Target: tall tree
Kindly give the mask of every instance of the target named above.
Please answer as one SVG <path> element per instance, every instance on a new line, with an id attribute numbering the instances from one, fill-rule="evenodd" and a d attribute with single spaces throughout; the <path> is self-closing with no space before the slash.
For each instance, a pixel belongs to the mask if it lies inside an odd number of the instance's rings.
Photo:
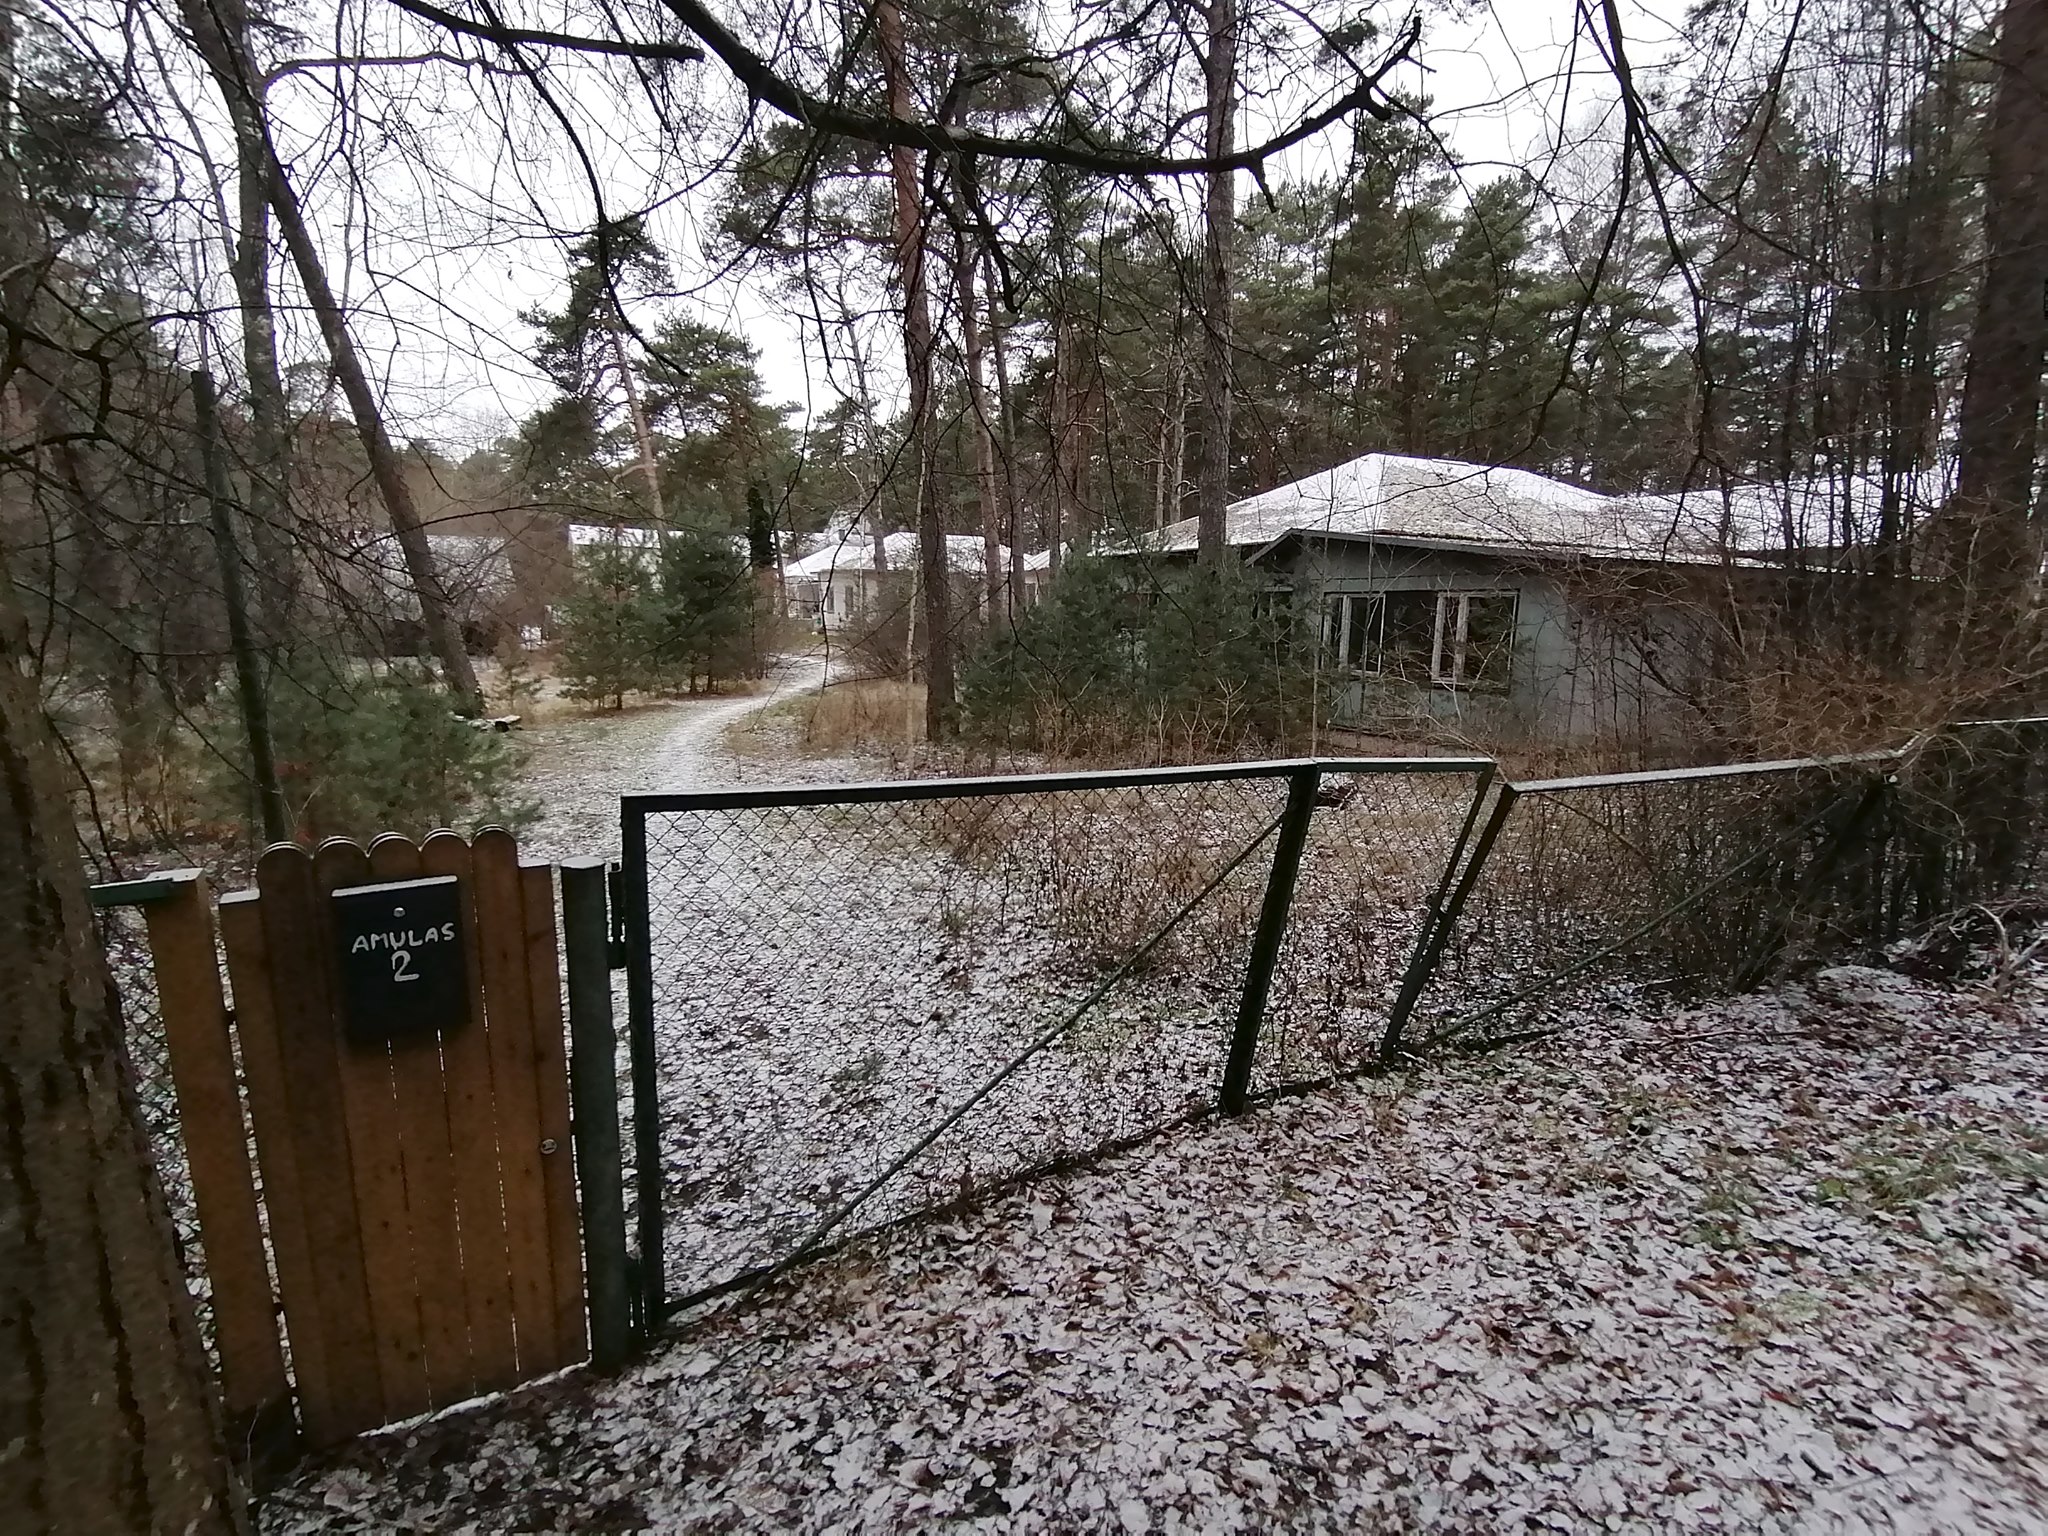
<path id="1" fill-rule="evenodd" d="M 1983 265 L 1957 432 L 1957 486 L 1940 531 L 1964 662 L 1996 661 L 2008 650 L 2021 601 L 2039 581 L 2039 530 L 2031 525 L 2044 359 L 2048 357 L 2048 0 L 2006 0 L 1998 30 L 1994 101 L 1988 145 Z"/>
<path id="2" fill-rule="evenodd" d="M 236 128 L 238 157 L 245 162 L 244 177 L 261 176 L 266 200 L 275 217 L 330 356 L 335 377 L 349 405 L 359 439 L 421 611 L 421 624 L 451 692 L 470 710 L 481 713 L 484 701 L 454 611 L 403 467 L 343 310 L 328 278 L 324 260 L 268 124 L 260 65 L 250 48 L 249 17 L 240 5 L 218 8 L 208 0 L 181 0 L 181 12 Z M 244 296 L 245 324 L 263 325 L 269 310 Z M 250 246 L 239 264 L 244 284 L 259 276 Z M 251 377 L 266 388 L 264 357 L 257 355 Z"/>
<path id="3" fill-rule="evenodd" d="M 932 484 L 934 424 L 931 407 L 934 339 L 926 270 L 928 256 L 918 151 L 905 143 L 890 148 L 896 278 L 903 305 L 903 332 L 909 413 L 903 468 L 914 494 L 922 614 L 926 736 L 941 741 L 953 733 L 956 717 L 950 605 L 950 569 L 943 512 Z M 890 118 L 907 123 L 915 118 L 902 9 L 897 0 L 876 0 L 875 19 Z"/>
<path id="4" fill-rule="evenodd" d="M 600 428 L 606 414 L 604 402 L 609 389 L 616 388 L 624 400 L 649 514 L 657 525 L 666 521 L 662 483 L 645 391 L 629 343 L 636 330 L 624 312 L 627 297 L 667 284 L 667 263 L 641 219 L 607 221 L 571 248 L 567 294 L 560 312 L 530 311 L 521 317 L 542 332 L 536 360 L 563 393 L 582 404 Z"/>
<path id="5" fill-rule="evenodd" d="M 1233 403 L 1231 310 L 1234 278 L 1235 170 L 1214 164 L 1207 173 L 1201 301 L 1202 345 L 1200 432 L 1201 454 L 1196 484 L 1199 559 L 1214 565 L 1224 558 L 1232 447 L 1231 442 Z M 1204 154 L 1212 161 L 1227 161 L 1235 152 L 1239 0 L 1206 0 L 1207 45 L 1202 57 L 1206 85 Z"/>
<path id="6" fill-rule="evenodd" d="M 231 1532 L 245 1528 L 242 1499 L 229 1468 L 162 1191 L 141 1122 L 112 982 L 95 937 L 70 803 L 37 686 L 35 648 L 0 553 L 0 971 L 0 1504 L 12 1529 L 53 1532 Z"/>

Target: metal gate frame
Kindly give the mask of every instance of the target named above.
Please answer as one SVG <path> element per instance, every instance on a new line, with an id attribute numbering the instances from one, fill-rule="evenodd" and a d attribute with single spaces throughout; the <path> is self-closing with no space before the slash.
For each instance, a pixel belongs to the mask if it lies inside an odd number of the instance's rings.
<path id="1" fill-rule="evenodd" d="M 1368 778 L 1467 774 L 1475 780 L 1472 797 L 1424 909 L 1389 1020 L 1387 1039 L 1396 1040 L 1444 947 L 1456 908 L 1449 899 L 1498 773 L 1498 764 L 1485 757 L 1362 757 L 1285 759 L 1155 768 L 637 794 L 621 799 L 622 857 L 617 902 L 623 925 L 633 1103 L 637 1265 L 633 1283 L 642 1326 L 648 1337 L 692 1298 L 672 1300 L 667 1293 L 659 1089 L 657 1085 L 647 821 L 650 816 L 709 811 L 911 802 L 1258 780 L 1286 781 L 1287 806 L 1258 839 L 1277 836 L 1218 1098 L 1219 1111 L 1237 1115 L 1249 1107 L 1251 1075 L 1270 985 L 1291 912 L 1296 875 L 1326 777 Z"/>

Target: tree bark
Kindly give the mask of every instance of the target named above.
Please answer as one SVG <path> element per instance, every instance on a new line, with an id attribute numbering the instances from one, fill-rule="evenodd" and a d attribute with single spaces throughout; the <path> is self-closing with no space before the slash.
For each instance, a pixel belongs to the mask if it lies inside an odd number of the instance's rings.
<path id="1" fill-rule="evenodd" d="M 974 444 L 977 487 L 982 526 L 986 619 L 993 624 L 1002 607 L 1006 575 L 1003 562 L 1001 509 L 997 481 L 993 426 L 984 374 L 984 346 L 979 314 L 974 252 L 965 233 L 956 233 L 954 252 L 954 286 L 961 319 L 963 360 L 970 405 L 970 431 Z"/>
<path id="2" fill-rule="evenodd" d="M 1203 339 L 1200 434 L 1201 448 L 1196 494 L 1199 561 L 1219 565 L 1224 557 L 1230 472 L 1233 393 L 1231 352 L 1235 198 L 1233 171 L 1212 169 L 1207 176 L 1201 316 Z M 1207 0 L 1208 47 L 1204 59 L 1207 86 L 1205 155 L 1212 160 L 1233 154 L 1235 139 L 1236 52 L 1238 29 L 1237 0 Z"/>
<path id="3" fill-rule="evenodd" d="M 614 323 L 610 331 L 614 364 L 618 371 L 627 400 L 642 471 L 647 485 L 653 519 L 658 526 L 665 526 L 666 520 L 657 461 L 642 394 L 633 373 L 625 346 L 621 325 Z"/>
<path id="4" fill-rule="evenodd" d="M 236 113 L 235 122 L 238 219 L 231 273 L 241 314 L 242 347 L 251 431 L 248 510 L 256 559 L 256 612 L 263 644 L 279 645 L 288 638 L 297 589 L 296 568 L 289 531 L 290 440 L 283 382 L 277 355 L 275 315 L 270 295 L 270 223 L 260 131 L 251 137 L 244 125 L 245 113 Z"/>
<path id="5" fill-rule="evenodd" d="M 933 464 L 930 403 L 933 335 L 926 275 L 926 244 L 917 152 L 901 144 L 891 149 L 891 168 L 894 193 L 894 250 L 904 305 L 904 338 L 910 421 L 905 450 L 914 491 L 924 640 L 925 722 L 928 740 L 944 740 L 953 734 L 955 711 L 948 560 L 943 514 L 930 482 Z M 890 116 L 905 122 L 912 118 L 912 107 L 902 14 L 898 0 L 876 0 L 877 35 L 885 74 Z"/>
<path id="6" fill-rule="evenodd" d="M 2030 526 L 2044 358 L 2048 356 L 2048 0 L 2007 0 L 2000 24 L 1997 79 L 1989 134 L 1984 219 L 1985 256 L 1958 424 L 1956 489 L 1936 538 L 1950 619 L 1951 662 L 1968 669 L 2001 665 L 2016 638 L 2014 621 L 2039 569 L 2038 531 Z"/>
<path id="7" fill-rule="evenodd" d="M 995 373 L 998 440 L 1003 524 L 1010 550 L 1009 613 L 1014 617 L 1025 605 L 1026 589 L 1025 553 L 1016 482 L 1016 447 L 1005 330 L 996 308 L 997 287 L 992 274 L 987 274 L 990 257 L 986 250 L 981 254 L 988 280 L 983 285 L 989 296 L 989 333 Z"/>
<path id="8" fill-rule="evenodd" d="M 234 532 L 225 459 L 220 434 L 214 383 L 211 374 L 202 368 L 191 375 L 197 429 L 226 619 L 253 781 L 266 842 L 288 842 L 292 836 L 292 822 L 276 769 L 267 699 L 242 584 L 242 560 Z"/>
<path id="9" fill-rule="evenodd" d="M 71 812 L 38 691 L 29 634 L 4 564 L 0 562 L 0 1502 L 10 1531 L 226 1533 L 247 1528 L 243 1501 L 228 1464 L 163 1197 L 139 1116 L 111 980 L 97 944 Z"/>
<path id="10" fill-rule="evenodd" d="M 1048 525 L 1046 531 L 1050 570 L 1057 571 L 1080 519 L 1074 501 L 1074 479 L 1071 467 L 1073 443 L 1073 408 L 1070 370 L 1071 334 L 1062 297 L 1056 297 L 1053 321 L 1050 393 L 1052 472 L 1052 493 L 1047 508 Z"/>

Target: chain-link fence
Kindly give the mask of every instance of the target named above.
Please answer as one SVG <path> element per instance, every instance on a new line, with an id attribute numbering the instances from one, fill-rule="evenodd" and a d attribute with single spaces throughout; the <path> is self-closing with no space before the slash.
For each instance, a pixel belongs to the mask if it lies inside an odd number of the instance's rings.
<path id="1" fill-rule="evenodd" d="M 657 1308 L 790 1258 L 821 1240 L 943 1205 L 994 1181 L 1144 1134 L 1216 1103 L 1253 968 L 1276 859 L 1299 866 L 1253 990 L 1262 1029 L 1246 1083 L 1268 1088 L 1330 1074 L 1369 1059 L 1457 840 L 1468 829 L 1489 764 L 1468 760 L 1288 764 L 628 799 L 625 808 L 627 941 L 634 1042 L 636 1186 L 643 1281 Z"/>
<path id="2" fill-rule="evenodd" d="M 1884 754 L 1503 784 L 1495 791 L 1448 900 L 1441 949 L 1411 1039 L 1483 1042 L 1554 1027 L 1589 1006 L 1612 1007 L 1620 995 L 1662 991 L 1693 995 L 1739 989 L 1792 962 L 1880 944 L 1957 907 L 2018 892 L 2035 876 L 2042 859 L 2047 735 L 2042 721 L 1964 725 Z"/>

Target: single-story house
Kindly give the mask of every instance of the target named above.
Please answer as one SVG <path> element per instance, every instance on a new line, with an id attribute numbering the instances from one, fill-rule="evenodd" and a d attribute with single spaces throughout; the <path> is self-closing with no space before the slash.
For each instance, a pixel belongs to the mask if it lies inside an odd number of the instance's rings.
<path id="1" fill-rule="evenodd" d="M 1796 579 L 1784 569 L 1788 547 L 1810 554 L 1828 547 L 1827 520 L 1765 495 L 1610 496 L 1518 469 L 1373 453 L 1236 503 L 1227 510 L 1226 543 L 1268 578 L 1316 639 L 1315 665 L 1326 673 L 1332 724 L 1392 735 L 1415 733 L 1567 741 L 1652 735 L 1710 659 L 1730 592 L 1753 592 L 1763 608 Z M 1197 549 L 1195 519 L 1168 525 L 1125 556 L 1184 560 Z"/>
<path id="2" fill-rule="evenodd" d="M 871 623 L 905 603 L 918 562 L 918 535 L 903 530 L 883 536 L 885 566 L 877 568 L 874 536 L 856 529 L 833 531 L 817 550 L 784 566 L 784 588 L 791 613 L 809 616 L 823 632 L 858 623 Z M 980 619 L 986 611 L 985 544 L 980 535 L 946 535 L 946 562 L 952 575 L 955 612 Z M 1027 602 L 1034 587 L 1031 562 L 1041 556 L 1025 556 Z M 1000 568 L 1007 574 L 1011 557 L 1009 546 L 997 545 Z"/>
<path id="3" fill-rule="evenodd" d="M 518 629 L 511 541 L 500 536 L 430 533 L 426 536 L 438 578 L 448 595 L 468 649 L 479 652 L 490 649 L 503 634 Z M 349 539 L 344 556 L 336 565 L 340 583 L 358 612 L 368 614 L 383 627 L 386 647 L 396 654 L 422 653 L 426 648 L 417 593 L 396 534 L 380 529 L 362 529 Z"/>
<path id="4" fill-rule="evenodd" d="M 603 524 L 597 525 L 573 523 L 567 526 L 572 560 L 581 556 L 586 549 L 600 546 L 618 549 L 632 556 L 643 569 L 651 572 L 658 566 L 661 534 L 659 530 L 640 526 Z"/>

